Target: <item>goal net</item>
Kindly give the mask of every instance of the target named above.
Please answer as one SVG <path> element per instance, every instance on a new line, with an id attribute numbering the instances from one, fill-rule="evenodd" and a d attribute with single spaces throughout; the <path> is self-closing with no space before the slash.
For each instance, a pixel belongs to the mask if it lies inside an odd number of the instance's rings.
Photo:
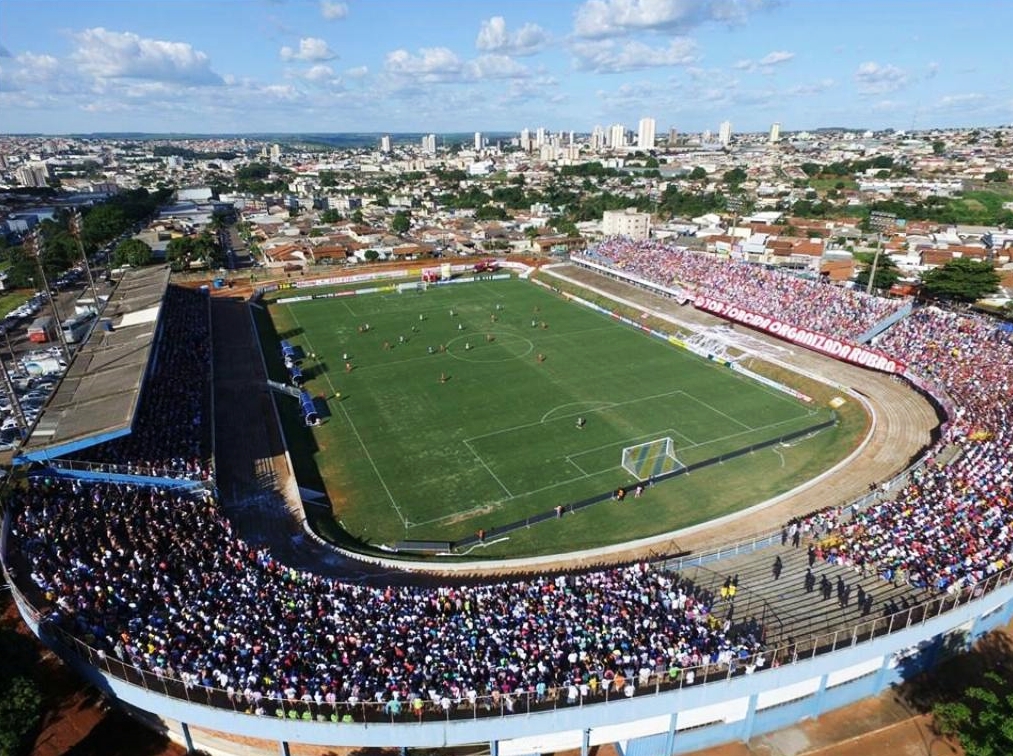
<path id="1" fill-rule="evenodd" d="M 622 467 L 639 480 L 647 480 L 677 470 L 683 466 L 675 455 L 675 443 L 671 437 L 664 437 L 640 444 L 624 448 L 622 454 Z"/>

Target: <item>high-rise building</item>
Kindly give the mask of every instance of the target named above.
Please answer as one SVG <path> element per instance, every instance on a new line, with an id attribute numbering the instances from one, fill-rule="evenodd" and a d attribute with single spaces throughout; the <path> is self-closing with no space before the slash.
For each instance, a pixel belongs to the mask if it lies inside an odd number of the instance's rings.
<path id="1" fill-rule="evenodd" d="M 276 163 L 280 162 L 281 152 L 281 148 L 279 144 L 273 144 L 270 150 L 270 160 L 272 163 Z"/>
<path id="2" fill-rule="evenodd" d="M 626 146 L 625 135 L 625 125 L 617 123 L 612 125 L 609 130 L 608 141 L 608 147 L 612 149 L 620 149 Z"/>
<path id="3" fill-rule="evenodd" d="M 720 126 L 719 133 L 719 141 L 722 146 L 727 146 L 730 144 L 732 133 L 732 126 L 730 121 L 723 121 Z"/>
<path id="4" fill-rule="evenodd" d="M 48 186 L 48 180 L 50 176 L 50 168 L 47 163 L 40 161 L 34 161 L 19 167 L 15 172 L 15 177 L 21 186 L 28 187 L 39 188 Z"/>
<path id="5" fill-rule="evenodd" d="M 678 133 L 675 127 L 670 127 L 668 134 L 668 145 L 674 145 L 677 141 Z"/>
<path id="6" fill-rule="evenodd" d="M 656 127 L 656 123 L 654 118 L 646 117 L 640 120 L 638 126 L 637 148 L 643 150 L 650 150 L 654 148 L 656 137 L 655 133 Z"/>
<path id="7" fill-rule="evenodd" d="M 383 153 L 391 153 L 391 138 L 389 134 L 382 136 L 380 142 L 380 151 Z"/>
<path id="8" fill-rule="evenodd" d="M 536 148 L 541 148 L 546 142 L 546 135 L 544 127 L 539 127 L 536 132 L 535 144 Z"/>
<path id="9" fill-rule="evenodd" d="M 770 129 L 768 141 L 772 144 L 779 142 L 780 136 L 780 132 L 781 126 L 779 122 L 775 122 L 771 125 Z"/>
<path id="10" fill-rule="evenodd" d="M 524 151 L 529 151 L 531 148 L 531 142 L 530 133 L 529 129 L 525 128 L 521 130 L 520 137 L 520 148 Z"/>
<path id="11" fill-rule="evenodd" d="M 596 125 L 592 131 L 590 143 L 592 150 L 602 150 L 606 145 L 606 141 L 604 128 L 600 125 Z"/>
<path id="12" fill-rule="evenodd" d="M 422 137 L 422 152 L 429 155 L 436 155 L 436 135 L 431 133 Z"/>

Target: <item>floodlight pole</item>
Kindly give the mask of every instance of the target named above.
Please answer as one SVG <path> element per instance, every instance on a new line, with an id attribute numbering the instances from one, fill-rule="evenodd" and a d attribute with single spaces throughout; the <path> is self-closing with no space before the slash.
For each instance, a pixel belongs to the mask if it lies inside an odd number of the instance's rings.
<path id="1" fill-rule="evenodd" d="M 877 248 L 874 257 L 866 290 L 866 294 L 871 294 L 878 265 L 878 261 L 882 250 L 883 242 L 883 231 L 892 226 L 896 220 L 896 214 L 874 211 L 870 215 L 870 225 L 877 230 Z"/>
<path id="2" fill-rule="evenodd" d="M 70 224 L 71 234 L 75 237 L 82 259 L 94 304 L 95 314 L 98 315 L 100 310 L 100 303 L 86 252 L 83 245 L 82 234 L 82 224 L 80 212 L 76 207 L 71 213 L 70 220 Z"/>
<path id="3" fill-rule="evenodd" d="M 34 256 L 43 285 L 44 290 L 57 322 L 56 327 L 57 334 L 68 365 L 71 359 L 69 346 L 66 341 L 63 333 L 62 322 L 56 300 L 53 296 L 42 263 L 42 255 L 44 244 L 44 238 L 39 230 L 35 230 L 26 240 L 30 253 Z"/>

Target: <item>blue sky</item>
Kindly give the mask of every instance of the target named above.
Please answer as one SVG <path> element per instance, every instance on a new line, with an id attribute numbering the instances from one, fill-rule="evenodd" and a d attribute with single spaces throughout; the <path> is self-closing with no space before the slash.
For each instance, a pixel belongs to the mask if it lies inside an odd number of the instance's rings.
<path id="1" fill-rule="evenodd" d="M 833 126 L 903 129 L 1013 123 L 1013 49 L 1003 38 L 1013 24 L 1013 2 L 1003 0 L 473 0 L 0 0 L 0 132 L 180 131 L 206 133 L 277 132 L 519 131 L 522 127 L 583 131 L 621 121 L 631 129 L 642 116 L 655 117 L 658 132 L 716 130 L 724 119 L 737 131 L 759 131 L 778 121 L 786 131 Z"/>

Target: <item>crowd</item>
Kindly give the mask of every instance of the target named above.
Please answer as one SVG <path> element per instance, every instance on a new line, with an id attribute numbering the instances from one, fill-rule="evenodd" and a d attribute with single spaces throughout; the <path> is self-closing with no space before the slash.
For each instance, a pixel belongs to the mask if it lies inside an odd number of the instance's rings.
<path id="1" fill-rule="evenodd" d="M 253 706 L 271 700 L 343 702 L 473 701 L 528 694 L 536 700 L 552 690 L 631 696 L 636 685 L 658 674 L 672 679 L 683 669 L 710 664 L 734 665 L 762 649 L 757 623 L 736 626 L 712 613 L 713 596 L 647 564 L 587 573 L 460 587 L 373 587 L 349 584 L 291 569 L 237 538 L 212 498 L 131 485 L 99 484 L 39 477 L 12 500 L 14 540 L 19 544 L 32 580 L 56 609 L 51 619 L 91 645 L 128 664 L 186 684 L 227 689 Z"/>
<path id="2" fill-rule="evenodd" d="M 396 712 L 494 700 L 509 710 L 519 695 L 538 701 L 554 694 L 572 704 L 590 695 L 631 695 L 649 679 L 678 679 L 682 670 L 710 664 L 755 666 L 763 651 L 762 630 L 755 622 L 733 626 L 714 596 L 650 564 L 481 585 L 384 587 L 352 584 L 287 567 L 237 537 L 213 498 L 142 486 L 35 477 L 11 498 L 12 537 L 25 569 L 54 610 L 50 619 L 110 657 L 189 687 L 219 688 L 254 712 L 265 712 L 265 702 L 368 703 Z M 811 514 L 786 525 L 782 544 L 835 534 L 834 546 L 809 555 L 871 571 L 888 579 L 953 592 L 1013 564 L 1013 466 L 1009 462 L 1013 444 L 1013 345 L 1008 334 L 986 318 L 923 308 L 886 331 L 877 346 L 947 392 L 958 410 L 942 443 L 958 443 L 963 453 L 950 465 L 929 464 L 913 474 L 906 488 L 846 520 L 836 508 Z M 171 469 L 205 476 L 209 344 L 206 306 L 200 295 L 170 286 L 161 334 L 135 434 L 106 448 L 111 460 L 143 470 Z M 782 308 L 785 317 L 799 318 L 824 299 L 796 285 L 833 292 L 836 327 L 884 314 L 861 297 L 819 284 L 785 282 L 780 275 L 718 262 L 668 247 L 610 241 L 597 250 L 617 266 L 663 282 L 675 280 L 701 287 L 729 287 L 751 309 Z M 756 293 L 768 276 L 778 279 L 769 297 Z"/>
<path id="3" fill-rule="evenodd" d="M 945 391 L 957 409 L 939 445 L 956 444 L 961 448 L 959 458 L 945 466 L 934 462 L 914 472 L 909 483 L 894 497 L 867 508 L 840 528 L 841 542 L 828 557 L 861 570 L 874 570 L 887 579 L 935 590 L 954 592 L 1013 565 L 1013 379 L 1013 337 L 993 319 L 981 315 L 953 313 L 925 306 L 892 327 L 878 339 L 877 347 L 904 362 L 924 382 Z"/>
<path id="4" fill-rule="evenodd" d="M 634 241 L 620 237 L 613 237 L 602 242 L 587 255 L 596 261 L 667 287 L 680 286 L 702 295 L 731 304 L 838 339 L 853 341 L 901 307 L 902 302 L 868 295 L 863 292 L 820 281 L 806 279 L 784 272 L 749 263 L 724 259 L 711 254 L 697 252 L 656 240 Z"/>
<path id="5" fill-rule="evenodd" d="M 206 480 L 211 477 L 209 431 L 211 354 L 210 329 L 207 295 L 199 291 L 177 286 L 168 286 L 160 315 L 161 333 L 157 336 L 131 434 L 72 454 L 74 461 L 93 463 L 128 474 Z"/>

